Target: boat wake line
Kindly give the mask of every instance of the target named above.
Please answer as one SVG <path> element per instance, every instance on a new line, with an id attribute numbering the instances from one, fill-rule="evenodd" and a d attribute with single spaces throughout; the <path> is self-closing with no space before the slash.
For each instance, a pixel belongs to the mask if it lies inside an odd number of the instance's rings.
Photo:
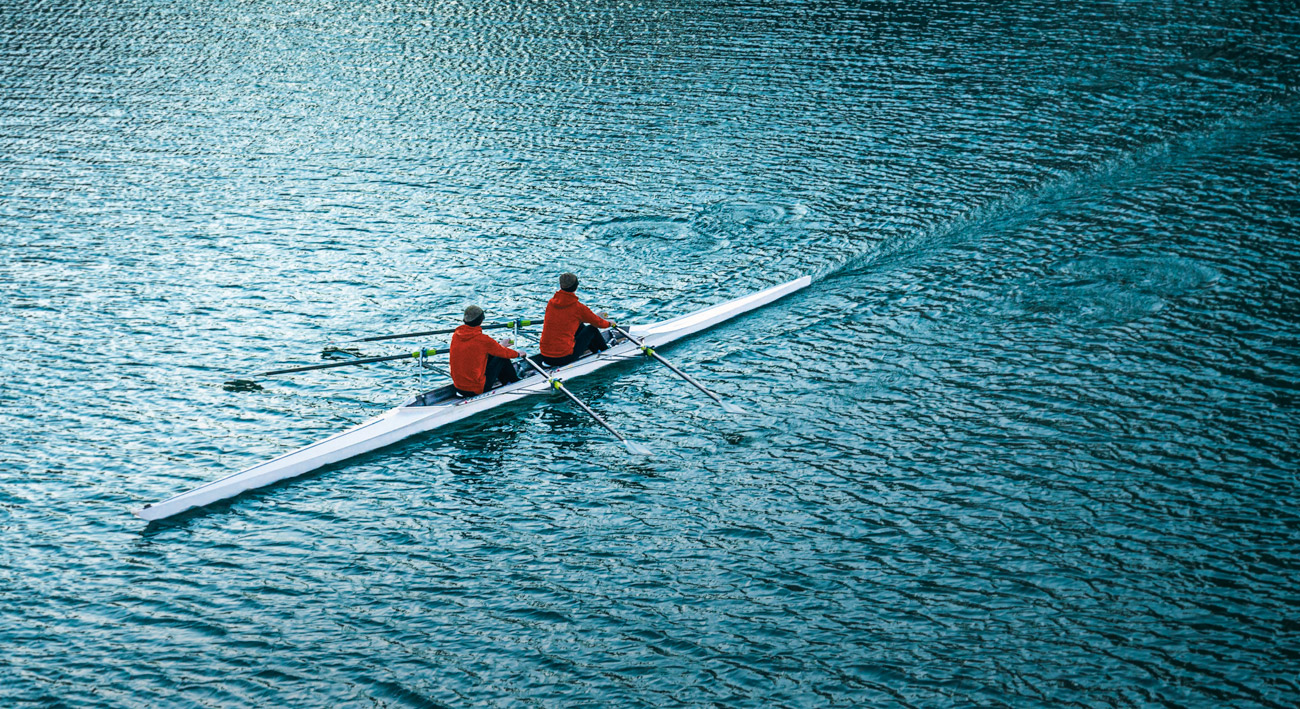
<path id="1" fill-rule="evenodd" d="M 1257 138 L 1267 129 L 1295 114 L 1293 107 L 1284 103 L 1272 103 L 1259 110 L 1222 117 L 1202 128 L 1107 158 L 1079 171 L 1059 172 L 1038 185 L 971 208 L 947 221 L 903 238 L 890 240 L 879 248 L 852 256 L 813 275 L 814 283 L 859 274 L 869 269 L 910 260 L 920 254 L 975 241 L 988 232 L 1033 223 L 1071 202 L 1090 197 L 1102 189 L 1113 190 L 1137 184 L 1150 177 L 1201 157 L 1241 145 Z"/>

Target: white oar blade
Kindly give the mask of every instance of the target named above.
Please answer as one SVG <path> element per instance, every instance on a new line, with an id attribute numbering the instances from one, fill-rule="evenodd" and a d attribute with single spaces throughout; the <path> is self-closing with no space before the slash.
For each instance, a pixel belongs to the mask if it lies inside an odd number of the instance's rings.
<path id="1" fill-rule="evenodd" d="M 722 401 L 720 404 L 724 411 L 731 414 L 742 415 L 748 415 L 750 412 L 746 409 L 736 404 L 726 401 Z"/>
<path id="2" fill-rule="evenodd" d="M 653 455 L 649 449 L 642 445 L 633 441 L 625 440 L 624 445 L 630 454 L 643 457 L 652 457 Z"/>

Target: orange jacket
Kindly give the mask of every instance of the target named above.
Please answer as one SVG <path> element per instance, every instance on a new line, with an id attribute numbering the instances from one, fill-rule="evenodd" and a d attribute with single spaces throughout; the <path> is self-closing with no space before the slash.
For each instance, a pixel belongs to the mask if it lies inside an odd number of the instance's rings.
<path id="1" fill-rule="evenodd" d="M 556 292 L 547 305 L 539 347 L 541 354 L 546 357 L 557 358 L 568 356 L 573 352 L 575 334 L 582 323 L 591 324 L 603 329 L 610 326 L 609 322 L 596 315 L 586 306 L 582 304 L 574 293 L 561 290 Z"/>
<path id="2" fill-rule="evenodd" d="M 456 329 L 450 342 L 449 355 L 449 368 L 453 383 L 457 389 L 478 394 L 483 392 L 485 381 L 485 373 L 488 355 L 510 359 L 520 356 L 519 352 L 503 346 L 490 336 L 483 333 L 481 327 L 462 325 Z"/>

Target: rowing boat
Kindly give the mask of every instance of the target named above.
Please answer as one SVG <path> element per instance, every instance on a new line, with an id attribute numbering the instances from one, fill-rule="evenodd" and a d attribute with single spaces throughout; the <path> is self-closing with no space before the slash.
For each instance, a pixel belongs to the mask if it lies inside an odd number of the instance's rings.
<path id="1" fill-rule="evenodd" d="M 613 333 L 607 350 L 545 372 L 524 370 L 520 380 L 470 398 L 458 398 L 450 384 L 412 397 L 393 409 L 343 432 L 220 479 L 134 511 L 137 516 L 150 521 L 163 519 L 321 468 L 441 427 L 526 396 L 543 393 L 559 387 L 558 382 L 589 374 L 612 364 L 641 356 L 645 352 L 721 323 L 774 301 L 808 286 L 812 279 L 804 277 L 689 314 L 650 324 L 635 326 Z"/>

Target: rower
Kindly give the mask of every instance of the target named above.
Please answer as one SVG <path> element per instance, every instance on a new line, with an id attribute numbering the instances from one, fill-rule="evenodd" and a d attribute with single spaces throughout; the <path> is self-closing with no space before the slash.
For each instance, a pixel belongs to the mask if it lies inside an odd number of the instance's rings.
<path id="1" fill-rule="evenodd" d="M 562 366 L 577 360 L 589 351 L 595 353 L 608 349 L 608 344 L 599 328 L 609 328 L 617 325 L 604 319 L 608 313 L 596 314 L 580 302 L 575 294 L 579 281 L 575 274 L 566 272 L 559 277 L 560 288 L 549 301 L 545 313 L 539 347 L 543 363 L 552 367 Z"/>
<path id="2" fill-rule="evenodd" d="M 463 319 L 464 323 L 455 330 L 450 343 L 449 368 L 456 394 L 462 398 L 476 396 L 490 389 L 498 382 L 503 385 L 518 381 L 518 376 L 510 359 L 525 356 L 522 352 L 511 349 L 505 346 L 514 342 L 500 342 L 483 333 L 481 326 L 485 314 L 482 308 L 471 304 L 465 309 Z"/>

